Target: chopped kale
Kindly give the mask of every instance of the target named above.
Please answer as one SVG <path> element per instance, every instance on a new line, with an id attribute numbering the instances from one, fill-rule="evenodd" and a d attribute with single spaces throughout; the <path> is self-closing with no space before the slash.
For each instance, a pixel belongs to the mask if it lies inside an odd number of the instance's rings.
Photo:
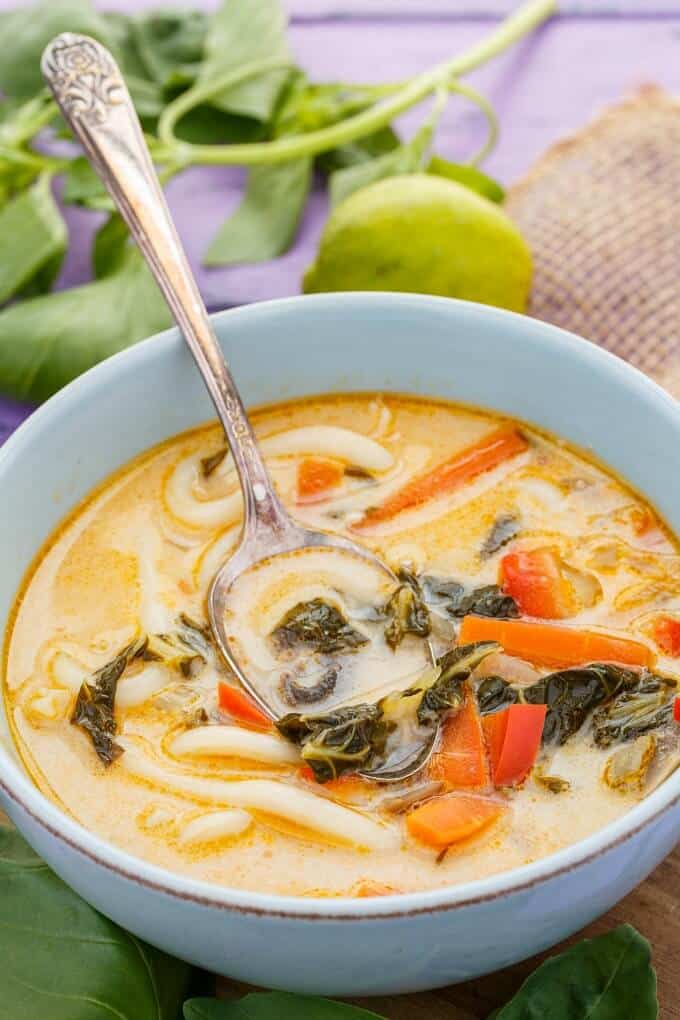
<path id="1" fill-rule="evenodd" d="M 198 623 L 183 613 L 179 616 L 177 630 L 167 634 L 156 634 L 149 637 L 143 657 L 149 661 L 160 661 L 170 668 L 176 669 L 186 678 L 193 676 L 207 663 L 211 648 L 212 635 L 207 625 Z"/>
<path id="2" fill-rule="evenodd" d="M 457 710 L 462 706 L 464 698 L 464 684 L 474 670 L 487 656 L 500 650 L 501 646 L 494 642 L 478 642 L 457 647 L 438 659 L 439 675 L 433 684 L 425 690 L 417 711 L 417 717 L 420 724 L 426 726 L 434 726 L 445 711 Z"/>
<path id="3" fill-rule="evenodd" d="M 513 685 L 497 676 L 484 678 L 477 689 L 477 701 L 482 714 L 489 714 L 516 703 L 545 704 L 548 709 L 543 732 L 543 743 L 562 745 L 579 730 L 593 711 L 606 704 L 594 717 L 596 742 L 604 746 L 613 739 L 626 739 L 624 733 L 629 728 L 631 737 L 645 731 L 638 726 L 652 727 L 655 713 L 650 700 L 644 702 L 650 713 L 642 711 L 642 701 L 633 702 L 631 692 L 648 691 L 637 696 L 657 699 L 655 706 L 661 712 L 670 710 L 659 703 L 659 695 L 655 688 L 652 694 L 652 682 L 661 679 L 647 675 L 647 682 L 637 671 L 606 663 L 596 663 L 551 673 L 529 686 Z M 637 729 L 632 718 L 636 708 L 640 712 Z"/>
<path id="4" fill-rule="evenodd" d="M 593 720 L 593 734 L 596 745 L 606 748 L 616 741 L 631 741 L 648 732 L 660 728 L 672 718 L 673 699 L 678 690 L 675 682 L 645 671 L 640 674 L 636 685 L 632 688 L 627 688 L 594 713 Z"/>
<path id="5" fill-rule="evenodd" d="M 388 695 L 377 703 L 338 708 L 320 715 L 289 713 L 276 723 L 281 734 L 300 747 L 302 756 L 312 768 L 318 782 L 326 782 L 348 771 L 375 769 L 385 763 L 388 738 L 403 726 L 411 738 L 416 737 L 416 747 L 426 749 L 431 743 L 434 731 L 443 713 L 461 708 L 464 697 L 464 683 L 482 659 L 501 647 L 493 642 L 480 642 L 459 647 L 446 654 L 423 674 L 422 686 L 415 684 L 407 690 Z"/>
<path id="6" fill-rule="evenodd" d="M 308 602 L 295 605 L 283 618 L 270 635 L 278 652 L 297 650 L 304 647 L 319 653 L 327 655 L 354 652 L 370 640 L 360 631 L 351 626 L 339 609 L 317 598 Z"/>
<path id="7" fill-rule="evenodd" d="M 128 666 L 134 659 L 143 657 L 147 647 L 147 637 L 141 637 L 132 642 L 124 648 L 108 663 L 93 673 L 90 679 L 84 682 L 81 686 L 71 718 L 71 723 L 80 727 L 89 735 L 96 752 L 105 765 L 109 765 L 122 753 L 122 749 L 113 739 L 116 732 L 116 725 L 114 713 L 116 693 L 118 682 Z"/>
<path id="8" fill-rule="evenodd" d="M 389 600 L 384 609 L 388 622 L 384 632 L 386 642 L 392 649 L 396 649 L 408 633 L 421 637 L 427 637 L 431 630 L 430 614 L 423 600 L 419 583 L 413 574 L 402 567 L 397 575 L 401 583 Z"/>
<path id="9" fill-rule="evenodd" d="M 485 585 L 466 593 L 464 586 L 457 581 L 429 576 L 424 576 L 420 581 L 425 602 L 434 606 L 441 606 L 452 618 L 461 618 L 470 614 L 499 618 L 515 618 L 520 615 L 517 604 L 511 596 L 507 595 L 496 585 Z"/>
<path id="10" fill-rule="evenodd" d="M 275 724 L 282 735 L 301 747 L 302 758 L 310 765 L 318 782 L 324 783 L 336 778 L 344 772 L 363 768 L 383 752 L 389 732 L 389 727 L 383 720 L 383 713 L 379 705 L 362 705 L 340 708 L 326 714 L 313 716 L 290 713 Z"/>
<path id="11" fill-rule="evenodd" d="M 512 704 L 516 703 L 519 699 L 519 689 L 499 676 L 488 676 L 479 685 L 476 693 L 479 710 L 482 715 L 492 714 Z"/>
<path id="12" fill-rule="evenodd" d="M 460 618 L 470 614 L 498 618 L 516 618 L 520 615 L 518 606 L 513 598 L 503 592 L 501 588 L 496 585 L 487 585 L 475 589 L 457 600 L 451 602 L 447 608 L 447 612 L 453 617 Z"/>
<path id="13" fill-rule="evenodd" d="M 562 745 L 579 730 L 593 709 L 625 690 L 634 687 L 639 679 L 635 671 L 604 663 L 568 669 L 550 674 L 534 684 L 521 690 L 521 700 L 531 704 L 545 704 L 548 708 L 543 734 L 543 743 Z"/>

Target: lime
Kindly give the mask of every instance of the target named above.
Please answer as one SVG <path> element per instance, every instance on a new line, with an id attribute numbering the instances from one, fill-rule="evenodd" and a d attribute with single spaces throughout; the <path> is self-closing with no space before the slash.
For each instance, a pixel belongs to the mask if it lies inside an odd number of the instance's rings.
<path id="1" fill-rule="evenodd" d="M 303 282 L 304 293 L 350 290 L 371 290 L 416 292 L 460 298 L 519 311 L 525 310 L 531 279 L 531 253 L 516 226 L 495 203 L 452 181 L 423 173 L 387 178 L 350 195 L 331 214 L 324 229 L 316 261 L 306 271 Z"/>

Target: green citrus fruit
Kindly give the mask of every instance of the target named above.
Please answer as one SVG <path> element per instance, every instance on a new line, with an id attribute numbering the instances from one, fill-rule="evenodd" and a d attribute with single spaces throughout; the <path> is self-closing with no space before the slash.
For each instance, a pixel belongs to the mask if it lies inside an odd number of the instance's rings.
<path id="1" fill-rule="evenodd" d="M 302 287 L 305 293 L 351 290 L 370 290 L 415 292 L 454 297 L 520 311 L 525 310 L 531 279 L 531 253 L 516 226 L 495 203 L 452 181 L 432 175 L 416 174 L 387 178 L 350 195 L 331 214 L 324 229 L 316 261 L 306 271 Z"/>

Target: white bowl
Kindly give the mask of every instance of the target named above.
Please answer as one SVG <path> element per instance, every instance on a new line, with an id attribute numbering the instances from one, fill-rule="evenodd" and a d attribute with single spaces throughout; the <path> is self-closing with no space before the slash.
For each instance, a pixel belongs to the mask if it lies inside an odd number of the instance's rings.
<path id="1" fill-rule="evenodd" d="M 366 900 L 297 898 L 230 890 L 173 874 L 134 857 L 85 830 L 37 791 L 16 757 L 4 717 L 0 721 L 0 796 L 2 805 L 31 844 L 67 883 L 105 914 L 149 942 L 204 968 L 256 984 L 313 993 L 361 995 L 407 992 L 452 983 L 503 967 L 557 942 L 602 913 L 639 883 L 673 847 L 680 833 L 680 772 L 623 817 L 590 837 L 531 865 L 456 887 Z M 310 394 L 379 389 L 449 398 L 506 412 L 550 430 L 594 453 L 652 501 L 676 532 L 680 532 L 680 406 L 652 382 L 621 361 L 585 341 L 540 322 L 490 308 L 442 299 L 390 294 L 347 294 L 300 298 L 246 307 L 215 316 L 215 328 L 248 404 Z M 104 361 L 51 399 L 16 432 L 0 451 L 0 485 L 4 507 L 1 543 L 0 612 L 6 618 L 30 560 L 65 514 L 101 480 L 144 449 L 211 416 L 210 402 L 176 329 Z"/>

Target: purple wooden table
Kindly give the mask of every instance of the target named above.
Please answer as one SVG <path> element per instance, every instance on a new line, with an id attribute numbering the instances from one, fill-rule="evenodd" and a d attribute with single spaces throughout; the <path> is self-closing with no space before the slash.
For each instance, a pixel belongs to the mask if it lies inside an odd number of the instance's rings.
<path id="1" fill-rule="evenodd" d="M 470 76 L 470 82 L 486 94 L 498 110 L 502 138 L 484 168 L 507 184 L 515 180 L 552 141 L 580 126 L 597 111 L 649 80 L 680 93 L 680 0 L 566 0 L 561 15 L 506 54 Z M 290 32 L 295 58 L 317 80 L 381 81 L 409 75 L 463 49 L 488 32 L 491 24 L 516 5 L 515 0 L 286 0 L 292 22 Z M 283 257 L 265 264 L 208 270 L 201 267 L 201 257 L 218 224 L 238 203 L 244 175 L 238 168 L 192 169 L 171 182 L 166 192 L 208 307 L 213 310 L 236 304 L 299 293 L 301 273 L 312 259 L 326 213 L 326 198 L 319 189 L 311 196 L 295 247 Z M 462 160 L 475 149 L 484 130 L 480 117 L 461 101 L 452 100 L 440 126 L 436 147 L 444 156 Z M 66 217 L 73 239 L 58 285 L 68 286 L 87 280 L 90 269 L 90 240 L 101 219 L 100 214 L 69 208 Z M 0 399 L 0 439 L 25 415 L 25 409 Z M 111 0 L 98 6 L 134 12 L 155 5 L 149 0 Z M 400 119 L 404 133 L 411 133 L 423 113 L 415 109 Z M 0 10 L 17 5 L 10 0 L 0 0 Z M 196 6 L 214 7 L 216 3 L 194 0 Z"/>

